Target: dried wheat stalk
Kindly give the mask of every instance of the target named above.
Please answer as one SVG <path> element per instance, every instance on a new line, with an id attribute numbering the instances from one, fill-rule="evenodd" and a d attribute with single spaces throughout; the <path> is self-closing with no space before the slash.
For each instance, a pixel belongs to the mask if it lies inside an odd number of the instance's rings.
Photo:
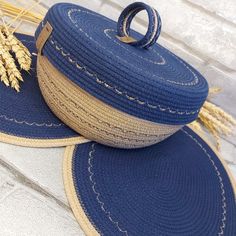
<path id="1" fill-rule="evenodd" d="M 1 32 L 0 35 L 1 39 L 0 48 L 0 53 L 2 61 L 3 64 L 7 73 L 8 79 L 12 88 L 14 88 L 18 93 L 20 88 L 19 84 L 19 81 L 23 81 L 23 79 L 20 73 L 15 64 L 15 62 L 13 58 L 8 49 L 8 46 L 6 45 L 6 41 L 3 34 Z"/>
<path id="2" fill-rule="evenodd" d="M 28 50 L 16 37 L 4 28 L 2 30 L 4 33 L 6 37 L 6 44 L 9 48 L 11 51 L 15 53 L 15 56 L 22 70 L 29 71 L 30 69 L 31 61 L 32 61 L 30 52 Z"/>
<path id="3" fill-rule="evenodd" d="M 222 121 L 222 124 L 229 126 L 234 125 L 236 125 L 236 121 L 232 116 L 227 113 L 222 109 L 213 104 L 208 101 L 206 101 L 203 106 L 203 108 L 207 109 L 210 113 L 214 114 L 217 120 L 218 119 L 221 123 Z"/>
<path id="4" fill-rule="evenodd" d="M 220 135 L 224 135 L 227 136 L 231 134 L 232 134 L 232 129 L 236 124 L 236 120 L 222 109 L 219 107 L 213 104 L 207 100 L 203 105 L 203 106 L 200 111 L 199 115 L 196 121 L 192 122 L 190 125 L 192 128 L 198 131 L 204 132 L 202 128 L 203 125 L 210 133 L 211 133 L 215 140 L 217 149 L 220 149 Z M 221 90 L 218 88 L 211 88 L 210 91 L 210 95 L 218 93 Z"/>
<path id="5" fill-rule="evenodd" d="M 10 84 L 10 82 L 9 82 L 6 69 L 4 65 L 2 56 L 0 54 L 0 78 L 1 82 L 2 82 L 8 87 Z"/>
<path id="6" fill-rule="evenodd" d="M 212 87 L 210 88 L 209 89 L 209 96 L 212 95 L 219 93 L 221 90 L 219 87 Z"/>
<path id="7" fill-rule="evenodd" d="M 30 69 L 32 58 L 31 60 L 31 55 L 27 48 L 15 37 L 13 33 L 17 27 L 11 29 L 13 23 L 17 22 L 28 21 L 32 23 L 38 23 L 43 19 L 43 15 L 30 12 L 30 8 L 31 9 L 37 6 L 37 10 L 41 10 L 41 12 L 47 12 L 42 6 L 38 6 L 40 1 L 36 0 L 32 0 L 26 1 L 28 8 L 26 7 L 24 8 L 16 6 L 3 0 L 0 0 L 0 18 L 3 24 L 0 27 L 0 81 L 3 82 L 6 86 L 10 86 L 18 92 L 20 91 L 20 81 L 23 81 L 20 71 L 17 67 L 17 61 L 21 70 L 29 71 Z M 4 16 L 10 16 L 10 19 L 8 23 L 5 23 Z"/>
<path id="8" fill-rule="evenodd" d="M 39 24 L 43 18 L 47 11 L 43 6 L 39 5 L 40 1 L 32 0 L 25 1 L 25 3 L 21 2 L 23 1 L 18 1 L 22 4 L 27 6 L 28 4 L 28 9 L 25 7 L 16 6 L 4 0 L 0 0 L 0 8 L 4 14 L 5 15 L 11 17 L 12 19 L 8 24 L 8 26 L 12 26 L 12 24 L 20 19 L 31 23 Z M 34 8 L 34 10 L 37 6 L 37 12 L 40 12 L 38 13 L 29 11 Z"/>

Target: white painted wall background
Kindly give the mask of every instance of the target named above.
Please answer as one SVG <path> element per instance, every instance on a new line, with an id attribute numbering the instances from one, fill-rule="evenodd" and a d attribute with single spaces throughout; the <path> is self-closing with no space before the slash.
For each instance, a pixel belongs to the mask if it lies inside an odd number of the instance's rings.
<path id="1" fill-rule="evenodd" d="M 64 148 L 42 149 L 23 148 L 0 143 L 0 236 L 23 236 L 72 235 L 84 235 L 73 216 L 65 196 L 62 179 L 62 161 Z M 222 93 L 212 99 L 216 104 L 222 106 L 236 117 L 236 0 L 148 0 L 144 2 L 151 4 L 158 10 L 162 18 L 163 23 L 162 32 L 159 42 L 183 58 L 199 70 L 208 80 L 211 86 L 218 86 L 223 89 Z M 70 2 L 74 2 L 116 20 L 124 7 L 135 1 L 123 0 L 75 0 Z M 222 138 L 222 154 L 236 178 L 236 137 Z M 145 14 L 139 14 L 133 24 L 134 29 L 145 33 L 147 23 Z M 49 7 L 54 3 L 60 1 L 46 0 L 42 3 Z M 31 27 L 26 29 L 31 33 L 35 30 Z M 8 0 L 12 2 L 19 2 L 19 0 Z"/>

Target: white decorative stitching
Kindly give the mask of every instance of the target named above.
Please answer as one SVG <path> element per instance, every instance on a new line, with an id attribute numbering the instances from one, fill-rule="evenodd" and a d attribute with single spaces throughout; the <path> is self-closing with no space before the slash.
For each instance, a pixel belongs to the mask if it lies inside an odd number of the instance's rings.
<path id="1" fill-rule="evenodd" d="M 220 172 L 211 156 L 198 140 L 186 131 L 184 129 L 180 130 L 183 132 L 197 144 L 207 156 L 210 162 L 213 166 L 219 180 L 220 187 L 221 191 L 222 201 L 222 215 L 220 229 L 218 233 L 219 236 L 224 235 L 224 231 L 226 224 L 226 216 L 227 212 L 226 208 L 227 206 L 226 202 L 225 191 L 222 177 Z M 93 143 L 91 147 L 91 149 L 89 153 L 88 164 L 88 171 L 90 174 L 89 179 L 91 183 L 91 187 L 96 196 L 96 199 L 100 206 L 100 207 L 105 214 L 112 223 L 116 226 L 118 230 L 126 235 L 128 235 L 128 234 L 127 230 L 120 229 L 119 222 L 114 220 L 111 215 L 111 212 L 106 209 L 105 207 L 105 203 L 102 201 L 100 199 L 101 194 L 95 189 L 96 183 L 93 178 L 94 174 L 92 170 L 93 166 L 92 161 L 94 157 L 95 149 L 95 143 Z"/>
<path id="2" fill-rule="evenodd" d="M 92 163 L 94 155 L 93 157 L 93 155 L 95 152 L 95 144 L 94 142 L 91 146 L 91 149 L 89 153 L 88 164 L 88 171 L 90 175 L 89 174 L 89 179 L 91 183 L 91 187 L 93 191 L 96 196 L 96 200 L 100 206 L 101 210 L 105 213 L 105 215 L 115 226 L 120 232 L 127 236 L 128 236 L 128 234 L 127 230 L 122 229 L 119 225 L 119 222 L 113 219 L 113 218 L 110 211 L 106 209 L 105 203 L 102 201 L 100 199 L 101 194 L 96 190 L 96 183 L 93 178 L 94 174 L 92 170 L 93 169 L 93 165 Z"/>
<path id="3" fill-rule="evenodd" d="M 44 123 L 38 123 L 34 122 L 30 123 L 29 122 L 24 120 L 20 121 L 13 118 L 10 118 L 5 115 L 1 114 L 0 113 L 0 118 L 5 120 L 8 121 L 23 125 L 34 126 L 41 127 L 45 126 L 46 127 L 57 127 L 64 126 L 64 124 L 62 123 L 54 124 L 56 123 L 48 123 L 50 124 Z M 25 42 L 33 44 L 34 42 L 35 41 L 21 40 L 21 42 Z"/>
<path id="4" fill-rule="evenodd" d="M 161 61 L 160 62 L 156 61 L 154 61 L 150 59 L 145 58 L 137 54 L 135 54 L 126 47 L 119 43 L 119 41 L 112 39 L 112 38 L 109 34 L 109 32 L 113 32 L 116 30 L 112 29 L 105 29 L 104 32 L 105 35 L 111 40 L 118 45 L 123 48 L 127 51 L 133 54 L 137 57 L 142 58 L 144 60 L 149 62 L 153 64 L 160 65 L 165 65 L 166 63 L 166 62 L 163 56 L 161 55 L 156 51 L 155 52 L 161 59 Z M 163 79 L 165 78 L 160 78 L 162 79 Z M 157 77 L 159 78 L 161 77 Z"/>
<path id="5" fill-rule="evenodd" d="M 218 233 L 219 236 L 224 235 L 224 231 L 226 224 L 226 216 L 227 212 L 226 207 L 226 199 L 224 186 L 222 177 L 220 172 L 215 164 L 215 163 L 211 156 L 207 151 L 202 145 L 203 144 L 199 143 L 197 139 L 195 138 L 190 134 L 186 131 L 182 129 L 180 130 L 183 132 L 195 142 L 203 151 L 207 156 L 210 162 L 213 166 L 219 180 L 220 187 L 221 191 L 222 201 L 222 214 L 220 230 Z"/>
<path id="6" fill-rule="evenodd" d="M 193 80 L 195 81 L 184 83 L 170 80 L 166 80 L 166 81 L 171 82 L 178 85 L 182 85 L 193 86 L 197 84 L 198 84 L 199 80 L 198 76 L 191 70 L 189 66 L 188 66 L 174 54 L 165 48 L 158 44 L 158 46 L 165 50 L 166 52 L 174 57 L 188 70 L 192 73 L 195 79 Z M 96 13 L 88 12 L 83 10 L 77 9 L 73 9 L 69 10 L 72 12 L 76 11 L 81 12 L 92 15 L 102 18 L 108 21 L 113 22 L 113 21 L 108 18 L 105 17 L 97 14 Z M 157 54 L 158 56 L 162 57 L 155 49 L 151 48 L 148 50 L 151 50 Z M 72 22 L 75 24 L 69 15 L 70 12 L 68 12 L 68 15 Z M 42 20 L 41 24 L 43 28 L 44 26 L 44 22 Z M 142 59 L 147 60 L 149 59 L 144 58 Z M 150 60 L 149 61 L 152 63 L 155 63 Z M 155 75 L 152 76 L 155 77 Z M 117 43 L 116 40 L 115 42 Z M 163 64 L 164 65 L 166 62 Z M 107 30 L 109 30 L 108 28 Z M 139 56 L 138 54 L 137 56 Z M 156 64 L 158 64 L 157 62 Z M 196 112 L 198 112 L 197 110 Z M 87 36 L 87 33 L 86 34 Z M 121 47 L 121 44 L 120 45 Z"/>
<path id="7" fill-rule="evenodd" d="M 43 127 L 43 126 L 48 127 L 57 127 L 64 126 L 64 124 L 60 123 L 59 124 L 49 123 L 50 124 L 44 123 L 38 123 L 34 122 L 30 123 L 26 121 L 22 120 L 24 121 L 19 121 L 13 118 L 10 118 L 5 115 L 0 115 L 0 118 L 5 120 L 8 121 L 13 122 L 18 124 L 22 124 L 30 126 L 34 126 Z"/>
<path id="8" fill-rule="evenodd" d="M 79 10 L 81 9 L 72 9 L 68 11 L 68 16 L 72 23 L 84 34 L 85 34 L 85 36 L 97 44 L 98 46 L 107 50 L 106 48 L 105 48 L 99 43 L 90 36 L 84 31 L 82 30 L 84 29 L 80 28 L 76 21 L 72 19 L 71 14 L 71 13 L 78 12 L 82 12 L 88 14 L 90 14 L 90 12 Z M 111 54 L 120 59 L 123 60 L 123 61 L 131 66 L 134 66 L 131 64 L 123 58 L 119 57 L 118 55 L 114 55 L 111 51 L 109 51 Z M 98 17 L 102 17 L 99 15 L 91 14 L 96 16 Z M 158 52 L 157 54 L 163 59 L 164 59 Z M 146 59 L 142 57 L 141 57 L 142 56 L 136 55 L 138 56 L 141 58 Z M 160 63 L 160 65 L 165 65 L 162 63 Z M 143 70 L 139 68 L 140 71 L 144 71 Z M 156 77 L 159 77 L 155 75 L 153 75 Z M 120 43 L 119 45 L 121 45 Z M 147 58 L 146 60 L 148 60 Z M 156 64 L 158 64 L 157 62 Z M 137 69 L 136 67 L 135 69 Z"/>
<path id="9" fill-rule="evenodd" d="M 197 75 L 181 60 L 175 55 L 168 50 L 159 45 L 161 47 L 166 50 L 166 52 L 174 57 L 188 70 L 193 74 L 194 78 L 194 80 L 190 82 L 184 82 L 186 83 L 174 81 L 168 80 L 168 82 L 172 81 L 171 82 L 178 85 L 189 86 L 193 86 L 197 84 L 198 84 L 199 80 Z M 88 14 L 92 13 L 89 12 L 80 10 L 81 9 L 70 9 L 68 12 L 68 16 L 72 23 L 88 38 L 94 42 L 100 47 L 107 50 L 104 46 L 99 43 L 90 36 L 81 28 L 79 26 L 76 21 L 72 19 L 71 14 L 71 13 L 78 12 L 82 12 Z M 120 59 L 131 66 L 134 66 L 131 64 L 123 58 L 121 58 L 117 55 L 115 55 L 110 51 L 109 51 L 111 54 Z M 157 54 L 160 55 L 155 49 L 150 49 L 153 51 Z M 91 15 L 96 15 L 94 16 L 105 18 L 97 14 L 93 14 Z M 152 77 L 159 77 L 154 74 Z M 144 71 L 140 68 L 137 68 L 141 71 Z"/>
<path id="10" fill-rule="evenodd" d="M 192 71 L 188 65 L 186 65 L 186 64 L 183 60 L 179 59 L 176 55 L 167 49 L 162 46 L 158 44 L 159 48 L 160 47 L 164 50 L 169 54 L 176 58 L 184 67 L 192 73 L 195 79 L 191 82 L 183 83 L 175 81 L 172 81 L 172 83 L 174 83 L 182 85 L 186 85 L 193 86 L 197 84 L 198 84 L 199 80 L 198 76 L 193 72 L 193 69 Z M 156 50 L 152 48 L 150 49 L 155 52 L 156 52 Z"/>
<path id="11" fill-rule="evenodd" d="M 100 124 L 106 125 L 107 127 L 121 131 L 126 134 L 129 133 L 135 134 L 137 137 L 142 136 L 149 137 L 153 137 L 158 138 L 163 140 L 168 134 L 160 134 L 154 135 L 156 134 L 150 134 L 140 133 L 122 128 L 111 124 L 102 120 L 101 120 L 93 114 L 88 112 L 88 111 L 71 99 L 70 96 L 69 96 L 61 90 L 57 88 L 57 87 L 53 81 L 49 79 L 49 74 L 45 71 L 41 73 L 43 73 L 47 76 L 47 80 L 54 88 L 57 92 L 61 94 L 65 97 L 66 101 L 73 105 L 74 107 L 84 112 L 85 112 L 88 117 L 92 117 L 97 120 Z M 69 109 L 63 104 L 58 101 L 58 99 L 56 96 L 53 96 L 55 100 L 59 102 L 59 104 L 66 109 L 66 111 L 74 115 L 74 113 Z M 47 84 L 46 85 L 44 80 L 40 81 L 44 84 L 45 88 L 46 88 L 50 90 Z M 90 124 L 84 121 L 76 116 L 80 121 L 81 122 L 86 123 L 90 125 Z M 131 140 L 132 139 L 122 137 L 124 138 L 123 139 Z M 172 130 L 173 126 L 174 125 L 171 125 L 170 130 Z M 100 132 L 104 132 L 104 131 L 100 129 L 99 128 Z M 120 137 L 116 135 L 114 137 Z M 137 140 L 136 140 L 137 142 L 139 141 Z"/>
<path id="12" fill-rule="evenodd" d="M 193 81 L 189 82 L 180 82 L 167 79 L 158 76 L 158 79 L 164 80 L 171 83 L 179 85 L 188 86 L 192 86 L 197 84 L 199 79 L 198 78 L 196 74 L 182 61 L 175 55 L 165 48 L 160 45 L 157 45 L 160 47 L 165 50 L 166 50 L 166 52 L 174 57 L 187 69 L 192 73 L 195 79 Z M 156 54 L 162 59 L 162 62 L 157 62 L 143 57 L 139 55 L 135 54 L 135 56 L 142 58 L 142 59 L 154 64 L 163 65 L 167 64 L 166 63 L 166 61 L 154 48 L 148 48 Z M 128 50 L 128 48 L 119 43 L 120 42 L 112 38 L 109 34 L 109 32 L 113 32 L 116 30 L 112 29 L 105 29 L 104 32 L 105 35 L 111 40 L 115 43 L 131 53 L 133 53 L 132 51 Z M 152 75 L 152 77 L 156 77 L 156 75 Z"/>
<path id="13" fill-rule="evenodd" d="M 207 156 L 210 162 L 213 166 L 219 180 L 220 187 L 221 191 L 222 201 L 222 215 L 220 229 L 218 233 L 219 236 L 220 236 L 224 235 L 224 231 L 226 224 L 226 216 L 227 212 L 226 207 L 227 207 L 226 200 L 225 191 L 222 177 L 220 172 L 211 156 L 198 140 L 186 131 L 183 129 L 180 130 L 183 132 L 197 144 Z M 88 171 L 90 174 L 89 179 L 92 185 L 91 184 L 92 189 L 96 196 L 96 199 L 100 206 L 100 207 L 111 222 L 116 226 L 118 230 L 126 235 L 128 235 L 128 234 L 127 230 L 124 230 L 120 228 L 118 221 L 115 221 L 112 217 L 110 211 L 107 210 L 104 202 L 100 200 L 100 198 L 101 194 L 95 189 L 96 183 L 93 178 L 94 174 L 92 170 L 93 166 L 92 161 L 94 157 L 95 149 L 95 143 L 91 144 L 91 149 L 89 153 L 88 164 Z"/>

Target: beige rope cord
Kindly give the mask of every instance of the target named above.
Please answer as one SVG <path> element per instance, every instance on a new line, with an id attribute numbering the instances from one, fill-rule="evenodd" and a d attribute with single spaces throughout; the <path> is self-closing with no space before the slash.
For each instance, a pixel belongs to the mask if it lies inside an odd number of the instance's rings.
<path id="1" fill-rule="evenodd" d="M 81 136 L 71 138 L 51 139 L 37 139 L 21 137 L 11 135 L 3 133 L 0 133 L 0 142 L 2 142 L 15 145 L 29 147 L 45 148 L 54 147 L 61 147 L 66 146 L 79 144 L 84 143 L 90 141 Z"/>
<path id="2" fill-rule="evenodd" d="M 91 223 L 83 209 L 83 208 L 78 199 L 74 186 L 72 171 L 72 163 L 73 153 L 75 146 L 68 146 L 65 151 L 64 155 L 63 168 L 63 174 L 64 186 L 66 193 L 67 197 L 75 217 L 79 223 L 86 235 L 96 236 L 100 235 L 99 234 L 95 228 Z"/>
<path id="3" fill-rule="evenodd" d="M 47 104 L 56 115 L 65 123 L 70 127 L 85 137 L 96 142 L 111 146 L 125 148 L 135 148 L 148 146 L 160 142 L 174 133 L 179 130 L 182 126 L 178 125 L 171 125 L 159 124 L 141 119 L 135 117 L 120 111 L 104 103 L 92 96 L 68 79 L 51 64 L 45 56 L 38 55 L 37 70 L 40 88 Z"/>
<path id="4" fill-rule="evenodd" d="M 65 151 L 64 155 L 63 168 L 63 177 L 65 189 L 68 200 L 73 212 L 76 219 L 87 236 L 95 236 L 100 235 L 99 233 L 92 224 L 86 214 L 81 203 L 80 202 L 75 190 L 74 185 L 72 171 L 72 162 L 73 154 L 75 146 L 68 146 Z M 236 182 L 231 172 L 226 163 L 217 150 L 204 138 L 200 132 L 199 132 L 193 131 L 198 134 L 201 138 L 214 152 L 221 162 L 227 173 L 231 182 L 232 186 L 235 196 L 236 198 Z"/>

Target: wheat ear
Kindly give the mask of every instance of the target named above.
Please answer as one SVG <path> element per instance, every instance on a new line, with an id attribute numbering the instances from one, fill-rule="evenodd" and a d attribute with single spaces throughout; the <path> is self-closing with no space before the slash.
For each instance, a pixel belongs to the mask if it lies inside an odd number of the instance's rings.
<path id="1" fill-rule="evenodd" d="M 0 54 L 0 78 L 1 82 L 2 82 L 7 86 L 11 85 L 10 84 L 8 78 L 6 69 L 5 69 L 2 56 Z"/>
<path id="2" fill-rule="evenodd" d="M 220 135 L 224 135 L 226 136 L 232 134 L 232 127 L 236 125 L 236 121 L 231 115 L 226 112 L 221 108 L 206 100 L 201 109 L 197 120 L 191 123 L 190 126 L 194 129 L 198 131 L 200 130 L 199 124 L 200 124 L 206 128 L 213 136 L 216 142 L 217 147 L 219 150 L 220 146 Z M 212 88 L 208 91 L 210 95 L 218 93 L 221 90 L 218 88 Z"/>
<path id="3" fill-rule="evenodd" d="M 214 95 L 220 92 L 221 90 L 221 88 L 217 87 L 213 87 L 209 88 L 209 95 Z"/>
<path id="4" fill-rule="evenodd" d="M 20 68 L 26 71 L 28 71 L 30 70 L 31 62 L 32 61 L 30 52 L 28 50 L 15 36 L 5 29 L 3 29 L 3 31 L 6 36 L 6 44 L 13 53 L 14 51 L 17 60 L 20 66 Z"/>
<path id="5" fill-rule="evenodd" d="M 196 120 L 194 121 L 189 125 L 195 130 L 201 132 L 203 132 L 203 129 L 200 123 Z"/>
<path id="6" fill-rule="evenodd" d="M 0 40 L 1 38 L 0 47 L 0 53 L 2 61 L 6 70 L 11 87 L 15 89 L 18 93 L 20 90 L 19 81 L 23 81 L 23 79 L 14 62 L 14 60 L 12 56 L 9 52 L 8 46 L 6 44 L 6 40 L 4 35 L 1 31 L 0 34 Z"/>
<path id="7" fill-rule="evenodd" d="M 210 112 L 212 113 L 210 114 L 214 114 L 217 119 L 221 122 L 227 126 L 229 126 L 236 125 L 236 120 L 230 115 L 224 111 L 224 110 L 217 106 L 213 104 L 208 101 L 206 101 L 203 106 L 206 109 Z"/>
<path id="8" fill-rule="evenodd" d="M 201 113 L 200 111 L 199 118 L 198 122 L 202 124 L 210 133 L 214 138 L 215 144 L 216 142 L 216 147 L 219 151 L 220 147 L 220 138 L 219 134 L 216 129 L 212 122 L 211 118 L 213 118 L 207 114 L 209 113 L 205 113 L 203 110 Z"/>

